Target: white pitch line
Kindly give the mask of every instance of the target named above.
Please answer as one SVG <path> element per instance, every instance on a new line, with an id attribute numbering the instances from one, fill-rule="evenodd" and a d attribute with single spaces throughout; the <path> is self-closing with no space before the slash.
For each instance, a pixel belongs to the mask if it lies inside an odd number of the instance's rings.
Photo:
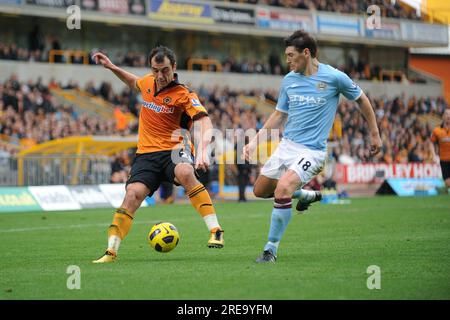
<path id="1" fill-rule="evenodd" d="M 89 224 L 67 225 L 54 226 L 42 227 L 23 228 L 7 229 L 0 229 L 0 233 L 25 232 L 34 231 L 50 230 L 57 229 L 80 228 L 99 227 L 107 227 L 110 225 L 106 223 L 99 223 L 97 224 Z M 133 224 L 135 224 L 154 223 L 159 222 L 155 220 L 153 221 L 138 221 Z"/>
<path id="2" fill-rule="evenodd" d="M 99 223 L 95 224 L 87 224 L 65 225 L 61 225 L 42 227 L 19 228 L 7 229 L 0 229 L 0 233 L 28 232 L 48 230 L 66 229 L 75 228 L 79 228 L 102 227 L 107 227 L 110 225 L 107 223 Z M 164 220 L 165 219 L 157 219 L 159 220 L 141 221 L 137 221 L 132 224 L 146 224 L 151 225 Z M 191 218 L 176 218 L 174 219 L 170 219 L 170 221 L 177 222 L 182 221 L 191 220 Z M 261 217 L 263 214 L 255 214 L 251 215 L 247 215 L 246 218 L 252 218 Z"/>
<path id="3" fill-rule="evenodd" d="M 25 232 L 34 231 L 50 230 L 55 229 L 78 228 L 81 228 L 99 226 L 105 226 L 108 224 L 86 224 L 84 225 L 76 225 L 56 226 L 40 227 L 26 228 L 6 229 L 0 229 L 0 233 Z"/>

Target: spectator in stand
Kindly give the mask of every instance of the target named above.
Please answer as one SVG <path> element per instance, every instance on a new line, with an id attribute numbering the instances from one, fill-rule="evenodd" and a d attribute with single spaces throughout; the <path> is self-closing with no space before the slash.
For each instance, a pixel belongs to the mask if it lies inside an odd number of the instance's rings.
<path id="1" fill-rule="evenodd" d="M 51 41 L 51 50 L 61 50 L 62 48 L 60 43 L 57 37 L 53 37 Z M 56 63 L 60 63 L 65 62 L 64 60 L 64 56 L 60 55 L 61 54 L 56 54 L 54 57 L 54 62 Z"/>
<path id="2" fill-rule="evenodd" d="M 30 32 L 28 36 L 28 49 L 30 54 L 33 58 L 34 61 L 39 61 L 41 60 L 41 56 L 44 49 L 44 42 L 43 38 L 39 25 L 35 25 Z"/>
<path id="3" fill-rule="evenodd" d="M 120 153 L 113 156 L 113 160 L 111 164 L 111 183 L 124 183 L 127 181 L 130 168 L 130 162 L 129 157 L 127 151 L 124 151 Z"/>
<path id="4" fill-rule="evenodd" d="M 283 69 L 280 57 L 276 51 L 274 50 L 270 53 L 268 61 L 270 69 L 270 72 L 271 74 L 280 75 L 283 73 Z"/>

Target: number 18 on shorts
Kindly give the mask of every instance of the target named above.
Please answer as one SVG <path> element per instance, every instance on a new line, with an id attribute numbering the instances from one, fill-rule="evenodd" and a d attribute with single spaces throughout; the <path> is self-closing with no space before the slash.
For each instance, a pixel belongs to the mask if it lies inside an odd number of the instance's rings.
<path id="1" fill-rule="evenodd" d="M 289 169 L 295 171 L 300 178 L 302 184 L 306 184 L 318 174 L 320 173 L 324 166 L 327 154 L 325 151 L 311 150 L 299 144 L 283 138 L 275 151 L 263 167 L 260 174 L 272 179 L 280 179 L 284 172 Z"/>

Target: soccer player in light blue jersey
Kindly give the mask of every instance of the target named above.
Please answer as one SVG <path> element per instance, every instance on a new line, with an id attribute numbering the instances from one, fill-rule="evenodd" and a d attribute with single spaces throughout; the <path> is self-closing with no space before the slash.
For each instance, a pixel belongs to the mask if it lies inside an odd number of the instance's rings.
<path id="1" fill-rule="evenodd" d="M 285 40 L 285 51 L 287 64 L 291 70 L 284 78 L 281 85 L 276 109 L 265 123 L 263 129 L 277 129 L 284 125 L 284 133 L 283 138 L 277 148 L 263 167 L 260 175 L 254 184 L 254 193 L 257 197 L 266 198 L 274 197 L 274 204 L 268 238 L 263 253 L 256 262 L 276 262 L 278 246 L 290 220 L 292 212 L 292 197 L 299 188 L 299 200 L 296 207 L 298 211 L 306 210 L 312 202 L 319 201 L 322 197 L 320 192 L 300 189 L 323 169 L 326 157 L 327 138 L 332 127 L 340 95 L 343 94 L 347 99 L 357 101 L 370 130 L 370 151 L 373 156 L 381 150 L 381 140 L 374 112 L 369 100 L 359 86 L 354 83 L 346 74 L 328 65 L 320 63 L 316 58 L 317 46 L 315 39 L 302 30 L 295 32 Z M 244 147 L 243 154 L 247 160 L 257 147 L 260 132 Z"/>

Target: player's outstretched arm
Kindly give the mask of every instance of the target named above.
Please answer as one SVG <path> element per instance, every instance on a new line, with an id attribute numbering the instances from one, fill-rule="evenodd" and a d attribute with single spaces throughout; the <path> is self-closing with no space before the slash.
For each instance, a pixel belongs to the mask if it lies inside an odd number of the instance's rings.
<path id="1" fill-rule="evenodd" d="M 260 134 L 265 130 L 274 129 L 278 129 L 282 127 L 282 126 L 285 122 L 287 118 L 287 113 L 276 110 L 275 110 L 268 119 L 265 123 L 263 127 L 258 133 L 248 144 L 244 146 L 243 152 L 243 156 L 248 162 L 250 159 L 250 157 L 256 148 L 258 144 Z"/>
<path id="2" fill-rule="evenodd" d="M 360 97 L 357 101 L 360 105 L 361 111 L 369 126 L 371 143 L 370 150 L 371 155 L 374 155 L 380 152 L 382 146 L 382 142 L 379 133 L 379 131 L 376 120 L 376 117 L 370 102 L 370 101 L 363 91 Z"/>
<path id="3" fill-rule="evenodd" d="M 96 64 L 100 64 L 104 66 L 105 68 L 110 70 L 123 82 L 133 90 L 137 90 L 136 82 L 138 78 L 137 76 L 126 71 L 114 65 L 106 55 L 100 52 L 96 52 L 92 57 Z"/>

